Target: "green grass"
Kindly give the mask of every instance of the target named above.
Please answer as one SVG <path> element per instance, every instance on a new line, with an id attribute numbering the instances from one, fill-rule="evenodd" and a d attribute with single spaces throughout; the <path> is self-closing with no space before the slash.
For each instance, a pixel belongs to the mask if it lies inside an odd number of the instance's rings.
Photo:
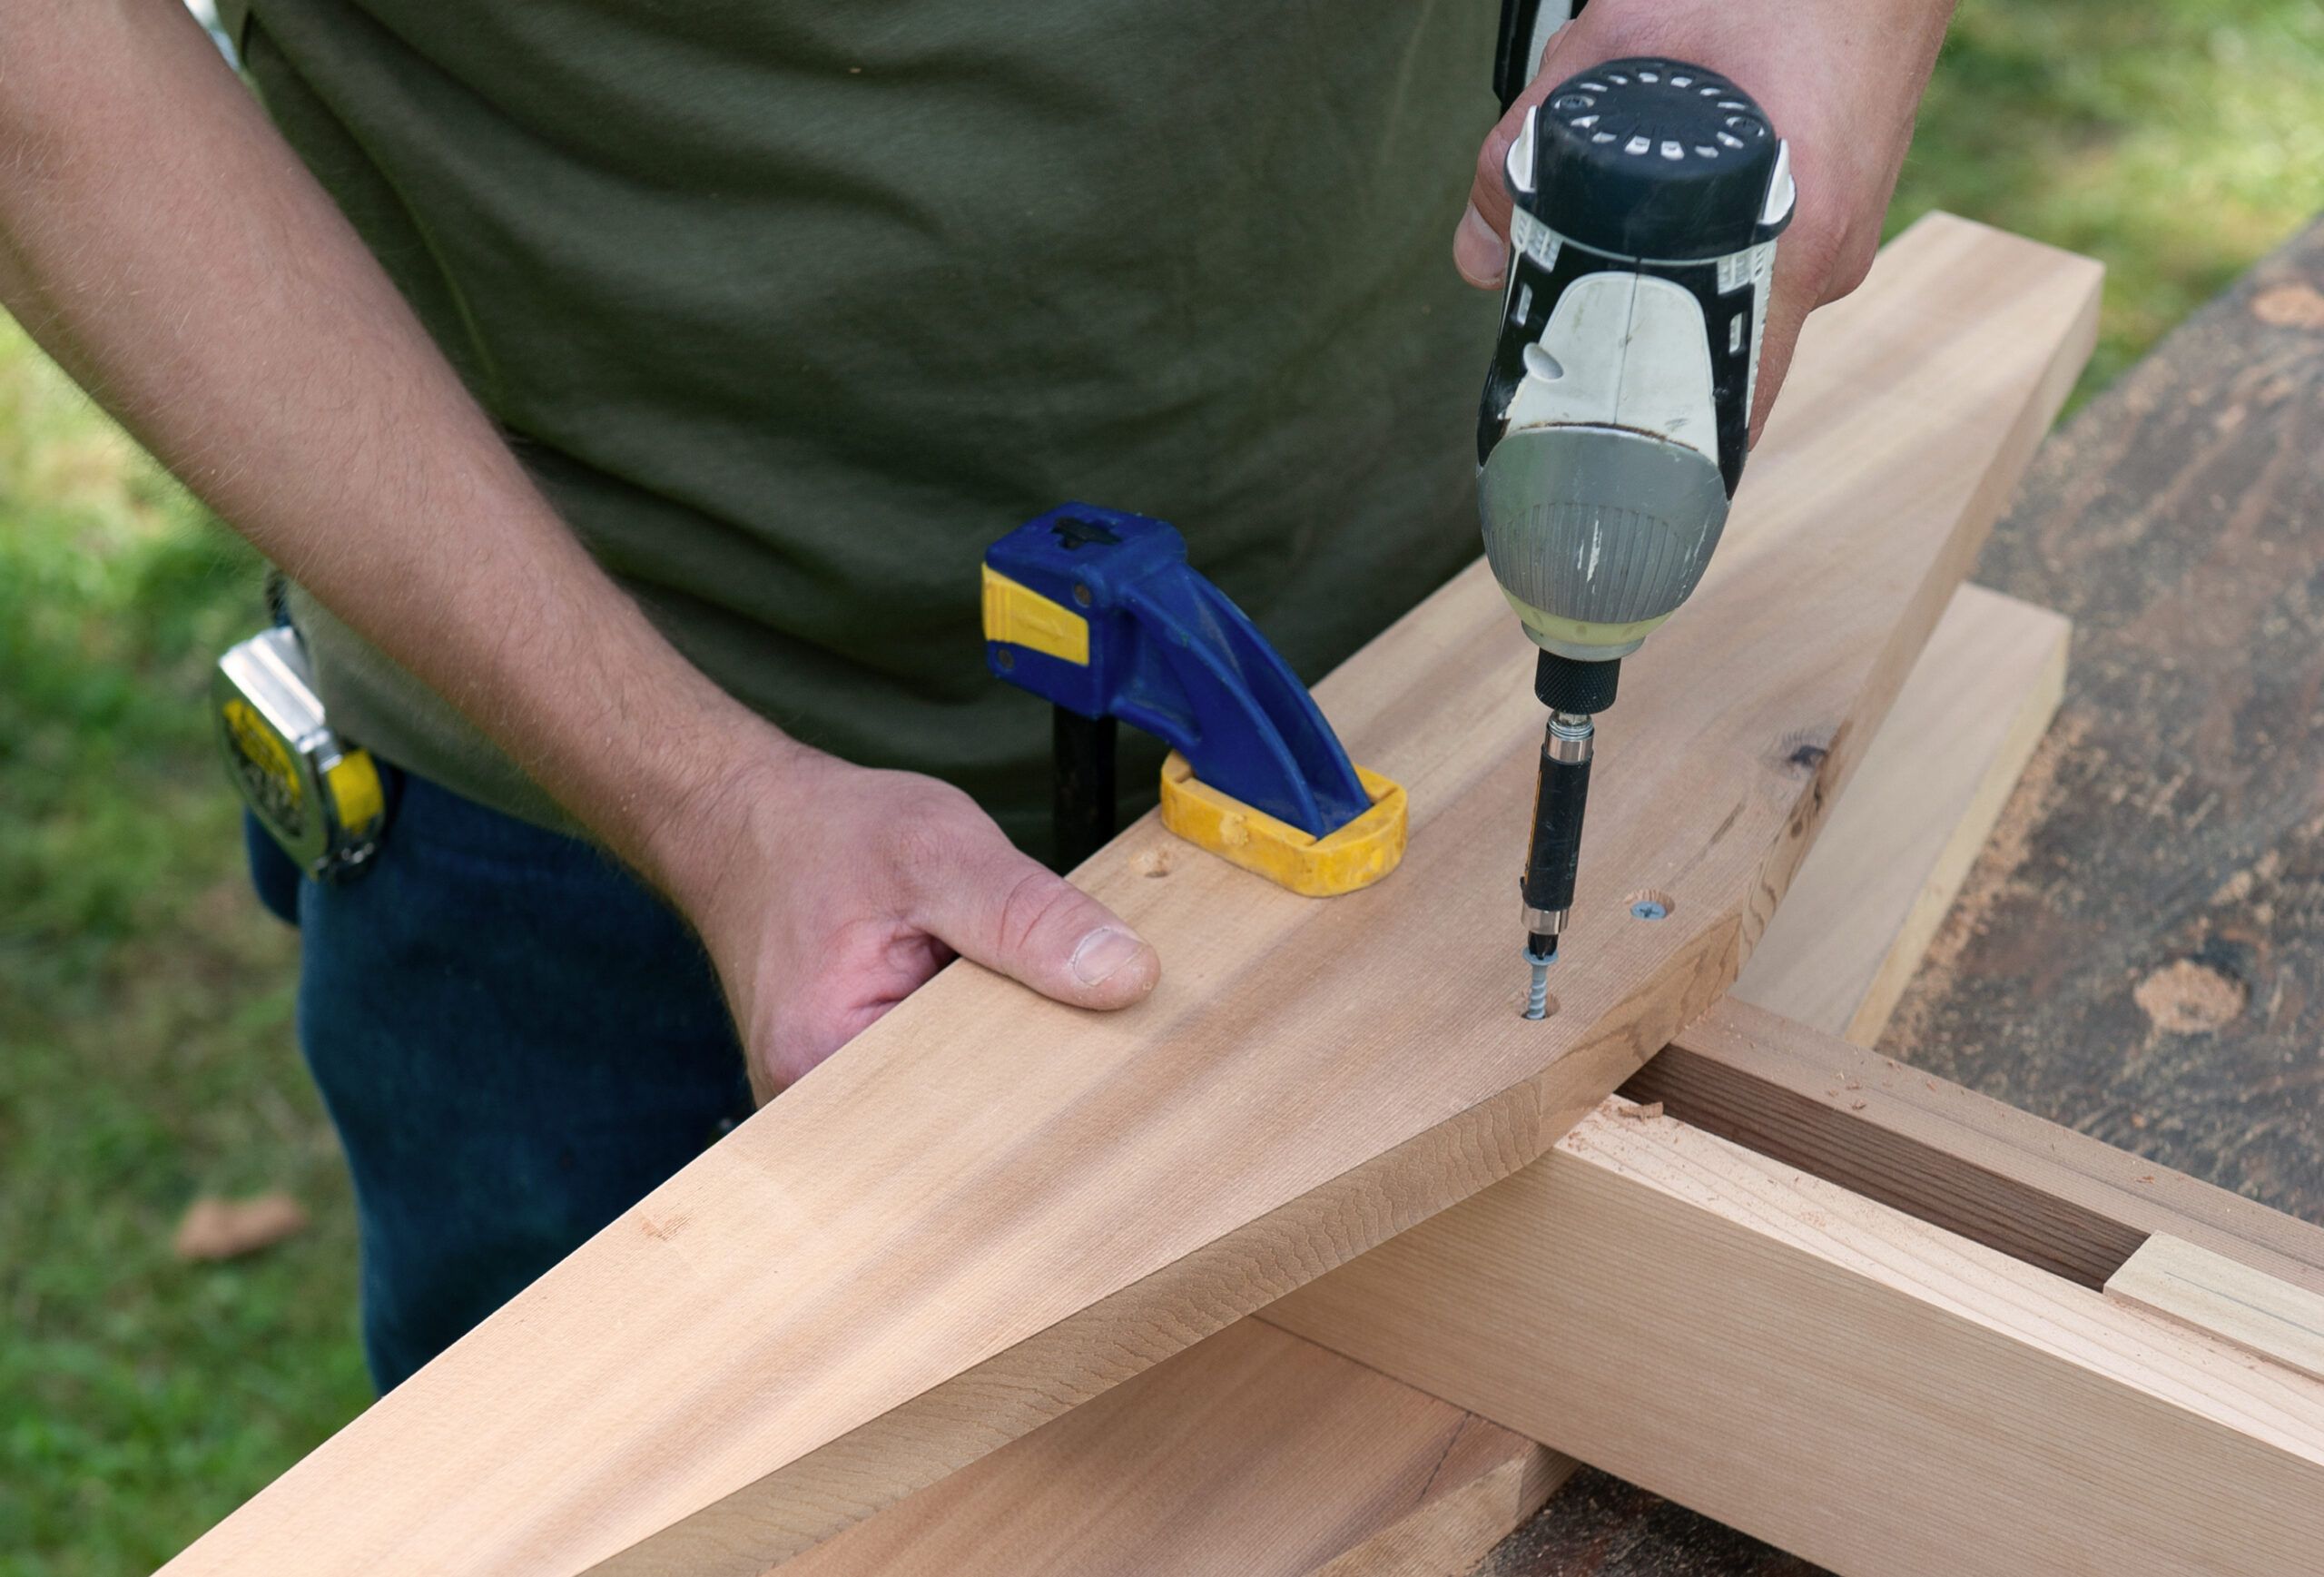
<path id="1" fill-rule="evenodd" d="M 2324 4 L 2298 0 L 1964 0 L 1937 69 L 1890 216 L 1892 230 L 1937 206 L 2099 257 L 2108 267 L 2099 347 L 2080 388 L 2084 395 L 2110 381 L 2167 330 L 2324 207 Z"/>
<path id="2" fill-rule="evenodd" d="M 201 703 L 214 653 L 261 618 L 258 562 L 143 458 L 0 318 L 0 1573 L 90 1574 L 148 1571 L 364 1405 L 369 1392 L 353 1332 L 354 1245 L 349 1189 L 291 1033 L 294 937 L 257 908 L 241 875 L 236 810 L 218 774 Z M 168 1250 L 177 1216 L 198 1191 L 236 1194 L 287 1186 L 316 1217 L 308 1233 L 264 1255 L 227 1266 L 181 1267 Z"/>
<path id="3" fill-rule="evenodd" d="M 369 1397 L 353 1332 L 354 1250 L 348 1189 L 291 1037 L 294 938 L 259 912 L 242 883 L 234 806 L 215 771 L 200 701 L 213 654 L 261 619 L 258 564 L 144 460 L 0 319 L 0 1577 L 94 1577 L 149 1569 L 320 1440 Z M 2102 382 L 2324 204 L 2324 7 L 2307 0 L 1967 0 L 1934 87 L 1893 216 L 1896 225 L 1935 205 L 2100 255 L 2110 266 L 2101 349 L 2084 389 Z M 178 1213 L 197 1192 L 239 1193 L 288 1187 L 316 1216 L 310 1232 L 265 1254 L 222 1267 L 180 1267 L 166 1247 Z"/>

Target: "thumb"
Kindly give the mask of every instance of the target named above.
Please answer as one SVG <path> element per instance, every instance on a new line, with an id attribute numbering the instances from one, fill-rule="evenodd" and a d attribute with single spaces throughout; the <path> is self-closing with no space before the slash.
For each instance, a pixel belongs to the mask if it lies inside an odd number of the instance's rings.
<path id="1" fill-rule="evenodd" d="M 1504 183 L 1502 165 L 1532 103 L 1539 101 L 1535 89 L 1547 90 L 1539 78 L 1505 114 L 1482 144 L 1473 172 L 1468 204 L 1455 231 L 1453 250 L 1456 270 L 1469 284 L 1482 289 L 1498 289 L 1506 275 L 1511 203 Z"/>
<path id="2" fill-rule="evenodd" d="M 1016 849 L 994 825 L 981 831 L 948 870 L 930 873 L 916 922 L 959 953 L 1058 1000 L 1092 1009 L 1118 1009 L 1144 1000 L 1160 980 L 1158 953 L 1107 907 Z"/>
<path id="3" fill-rule="evenodd" d="M 1521 131 L 1527 116 L 1564 78 L 1613 52 L 1591 32 L 1592 13 L 1584 12 L 1584 17 L 1561 26 L 1550 38 L 1534 76 L 1490 132 L 1479 150 L 1467 208 L 1456 228 L 1453 251 L 1456 269 L 1467 282 L 1481 289 L 1499 289 L 1505 278 L 1512 202 L 1505 185 L 1504 166 L 1509 151 Z"/>

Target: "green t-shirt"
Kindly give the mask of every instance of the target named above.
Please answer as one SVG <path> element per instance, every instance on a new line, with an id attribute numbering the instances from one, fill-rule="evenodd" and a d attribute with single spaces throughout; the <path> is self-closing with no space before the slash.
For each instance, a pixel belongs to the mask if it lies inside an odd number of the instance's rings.
<path id="1" fill-rule="evenodd" d="M 853 761 L 939 774 L 972 792 L 1029 848 L 1046 843 L 1049 709 L 985 672 L 977 569 L 984 547 L 1021 520 L 1073 498 L 1173 520 L 1209 574 L 1312 681 L 1474 556 L 1472 431 L 1495 303 L 1458 282 L 1449 249 L 1491 103 L 1492 5 L 1409 0 L 894 0 L 822 5 L 753 0 L 257 0 L 242 34 L 248 68 L 281 130 L 350 217 L 572 527 L 680 648 L 725 688 L 795 735 Z M 528 820 L 564 825 L 555 805 L 443 702 L 295 592 L 326 703 L 345 733 L 384 756 Z M 1125 757 L 1129 795 L 1150 802 L 1152 751 Z"/>

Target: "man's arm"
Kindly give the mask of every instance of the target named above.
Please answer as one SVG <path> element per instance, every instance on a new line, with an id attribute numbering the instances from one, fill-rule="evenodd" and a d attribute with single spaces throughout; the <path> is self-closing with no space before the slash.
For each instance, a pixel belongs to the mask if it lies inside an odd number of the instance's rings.
<path id="1" fill-rule="evenodd" d="M 1863 281 L 1878 246 L 1883 221 L 1911 137 L 1913 123 L 1953 10 L 1955 0 L 1789 0 L 1780 5 L 1733 0 L 1593 0 L 1551 40 L 1535 80 L 1489 135 L 1480 153 L 1469 208 L 1456 231 L 1453 258 L 1463 278 L 1481 288 L 1499 289 L 1506 270 L 1510 203 L 1503 185 L 1502 163 L 1529 111 L 1566 77 L 1608 59 L 1634 54 L 1664 54 L 1718 71 L 1754 96 L 1788 143 L 1798 196 L 1797 212 L 1777 249 L 1751 429 L 1755 441 L 1783 380 L 1804 320 L 1813 309 L 1846 295 Z"/>
<path id="2" fill-rule="evenodd" d="M 1114 1008 L 1143 998 L 1159 975 L 1156 956 L 1106 910 L 1017 852 L 964 794 L 926 777 L 860 770 L 800 745 L 726 695 L 665 642 L 556 517 L 350 227 L 273 129 L 179 0 L 18 0 L 0 9 L 0 303 L 195 493 L 341 617 L 473 719 L 580 820 L 679 903 L 710 948 L 765 1089 L 797 1078 L 960 951 L 1065 1001 Z"/>

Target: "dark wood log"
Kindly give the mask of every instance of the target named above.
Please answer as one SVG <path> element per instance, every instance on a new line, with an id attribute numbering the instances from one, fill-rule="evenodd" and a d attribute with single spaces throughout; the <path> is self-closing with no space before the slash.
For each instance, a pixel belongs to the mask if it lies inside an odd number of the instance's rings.
<path id="1" fill-rule="evenodd" d="M 1979 566 L 1980 580 L 2071 615 L 2075 629 L 2064 706 L 1880 1047 L 1885 1052 L 2299 1217 L 2324 1218 L 2324 222 L 2297 238 L 2173 334 L 2048 446 Z"/>

